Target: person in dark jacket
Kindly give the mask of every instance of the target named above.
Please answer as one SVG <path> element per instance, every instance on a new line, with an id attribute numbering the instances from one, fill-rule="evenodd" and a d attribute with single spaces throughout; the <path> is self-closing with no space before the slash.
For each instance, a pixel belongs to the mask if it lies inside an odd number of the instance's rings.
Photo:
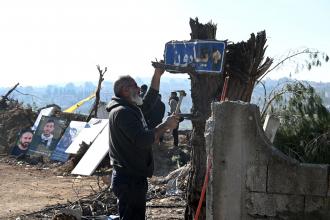
<path id="1" fill-rule="evenodd" d="M 110 160 L 114 168 L 112 176 L 112 189 L 118 200 L 118 205 L 120 218 L 125 220 L 129 219 L 140 220 L 145 219 L 147 183 L 147 177 L 152 177 L 154 164 L 153 166 L 152 144 L 158 142 L 160 136 L 168 129 L 172 129 L 176 127 L 179 119 L 177 115 L 171 115 L 162 123 L 157 126 L 153 129 L 149 129 L 145 120 L 143 113 L 150 111 L 158 95 L 160 79 L 165 71 L 156 67 L 151 83 L 150 87 L 143 100 L 139 95 L 140 89 L 133 78 L 129 76 L 121 76 L 114 84 L 114 96 L 106 109 L 109 111 L 109 148 Z"/>
<path id="2" fill-rule="evenodd" d="M 162 101 L 161 98 L 161 94 L 158 94 L 158 97 L 152 108 L 150 112 L 147 113 L 146 118 L 147 123 L 150 129 L 154 128 L 161 123 L 164 117 L 165 111 L 165 105 Z"/>
<path id="3" fill-rule="evenodd" d="M 162 101 L 161 98 L 161 94 L 158 94 L 158 97 L 151 110 L 145 114 L 145 118 L 149 128 L 152 129 L 154 128 L 161 123 L 164 117 L 165 111 L 165 105 Z M 159 138 L 159 142 L 162 143 L 163 141 L 163 135 Z"/>

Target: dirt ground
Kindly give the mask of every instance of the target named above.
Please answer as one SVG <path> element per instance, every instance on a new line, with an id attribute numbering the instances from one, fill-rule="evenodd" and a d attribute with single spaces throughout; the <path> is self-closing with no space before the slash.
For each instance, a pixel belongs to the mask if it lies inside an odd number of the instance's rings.
<path id="1" fill-rule="evenodd" d="M 98 185 L 97 177 L 85 177 L 63 176 L 56 176 L 48 169 L 38 169 L 27 166 L 11 165 L 0 161 L 0 219 L 9 219 L 22 214 L 37 211 L 47 206 L 65 203 L 68 201 L 74 201 L 84 196 L 94 193 L 93 189 L 97 190 L 99 186 Z M 105 186 L 101 180 L 101 186 Z"/>

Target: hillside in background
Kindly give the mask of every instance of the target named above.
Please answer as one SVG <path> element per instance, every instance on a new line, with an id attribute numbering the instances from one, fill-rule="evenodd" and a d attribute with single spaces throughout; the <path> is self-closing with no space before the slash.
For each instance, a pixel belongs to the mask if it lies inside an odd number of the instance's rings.
<path id="1" fill-rule="evenodd" d="M 316 91 L 319 94 L 323 101 L 323 105 L 330 109 L 330 82 L 326 83 L 309 81 L 302 81 L 309 83 Z M 293 80 L 289 78 L 282 78 L 278 80 L 274 80 L 268 79 L 262 81 L 264 84 L 267 92 L 267 96 L 273 90 L 277 90 L 284 86 L 286 83 L 290 82 L 294 82 L 297 80 Z M 254 90 L 251 102 L 257 104 L 258 106 L 262 106 L 263 105 L 263 101 L 262 101 L 265 95 L 265 90 L 261 84 L 258 84 Z"/>
<path id="2" fill-rule="evenodd" d="M 65 85 L 48 85 L 43 87 L 19 86 L 10 96 L 10 98 L 18 100 L 26 105 L 30 105 L 35 109 L 51 104 L 57 104 L 64 110 L 79 101 L 87 97 L 95 91 L 97 82 L 86 82 L 78 85 L 70 82 Z M 162 100 L 166 106 L 166 112 L 169 112 L 168 99 L 171 91 L 178 90 L 186 90 L 187 95 L 183 100 L 181 110 L 182 113 L 189 113 L 192 105 L 190 93 L 190 80 L 187 78 L 169 78 L 164 77 L 161 83 L 160 92 L 162 96 Z M 314 87 L 323 100 L 325 106 L 330 107 L 330 83 L 312 82 L 308 82 Z M 101 92 L 101 101 L 108 102 L 113 95 L 113 83 L 105 80 L 102 85 L 103 85 Z M 264 96 L 264 87 L 260 84 L 255 87 L 252 99 L 252 103 L 259 105 L 263 105 L 262 101 Z M 263 81 L 267 91 L 269 92 L 280 85 L 283 85 L 286 81 L 293 81 L 288 78 L 281 78 L 283 79 L 275 80 L 267 79 Z M 92 105 L 94 100 L 91 100 L 80 107 L 77 111 L 77 113 L 88 114 Z M 146 78 L 136 78 L 138 85 L 146 84 L 149 85 L 150 79 Z M 190 121 L 185 121 L 180 124 L 180 129 L 190 129 L 191 125 Z M 0 88 L 0 95 L 4 95 L 10 88 Z"/>

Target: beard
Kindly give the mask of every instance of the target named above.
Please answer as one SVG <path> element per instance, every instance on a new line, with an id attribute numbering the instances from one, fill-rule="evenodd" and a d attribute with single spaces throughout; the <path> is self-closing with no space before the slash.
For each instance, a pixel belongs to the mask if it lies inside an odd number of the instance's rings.
<path id="1" fill-rule="evenodd" d="M 141 106 L 143 103 L 143 99 L 136 93 L 132 90 L 130 92 L 130 98 L 132 102 L 139 106 Z"/>
<path id="2" fill-rule="evenodd" d="M 28 142 L 23 142 L 22 144 L 21 142 L 21 147 L 25 149 L 28 148 L 28 147 L 30 143 Z"/>

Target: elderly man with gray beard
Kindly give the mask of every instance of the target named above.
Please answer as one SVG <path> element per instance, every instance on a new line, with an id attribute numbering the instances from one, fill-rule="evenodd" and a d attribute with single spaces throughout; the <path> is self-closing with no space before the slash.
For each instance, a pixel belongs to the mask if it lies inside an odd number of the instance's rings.
<path id="1" fill-rule="evenodd" d="M 125 220 L 129 219 L 140 220 L 145 219 L 146 203 L 146 195 L 148 187 L 147 178 L 152 176 L 154 166 L 152 148 L 153 143 L 159 142 L 159 138 L 169 129 L 173 129 L 178 126 L 179 117 L 176 115 L 171 115 L 162 123 L 157 126 L 153 129 L 149 129 L 144 117 L 144 113 L 150 111 L 158 96 L 159 90 L 160 79 L 164 72 L 164 69 L 156 68 L 153 75 L 150 87 L 143 99 L 139 96 L 140 90 L 133 78 L 129 76 L 121 76 L 114 84 L 114 96 L 106 109 L 109 111 L 109 138 L 110 158 L 114 169 L 112 176 L 112 189 L 118 200 L 118 205 L 120 218 Z"/>

